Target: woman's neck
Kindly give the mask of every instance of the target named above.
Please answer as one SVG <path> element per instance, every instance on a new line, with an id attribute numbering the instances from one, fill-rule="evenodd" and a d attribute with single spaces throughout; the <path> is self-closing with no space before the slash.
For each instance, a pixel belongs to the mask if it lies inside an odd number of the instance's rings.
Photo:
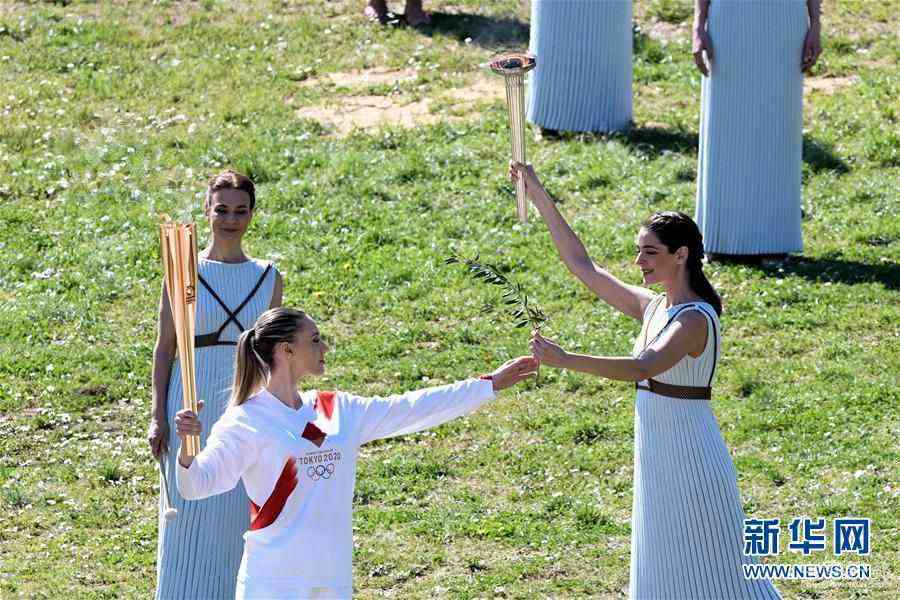
<path id="1" fill-rule="evenodd" d="M 201 254 L 205 259 L 227 263 L 235 263 L 244 262 L 249 259 L 243 251 L 240 241 L 234 242 L 229 242 L 219 241 L 213 238 L 212 242 Z"/>
<path id="2" fill-rule="evenodd" d="M 283 370 L 275 370 L 272 373 L 265 387 L 267 391 L 288 407 L 295 410 L 300 408 L 302 404 L 302 400 L 297 390 L 297 381 L 292 378 L 289 373 Z"/>
<path id="3" fill-rule="evenodd" d="M 685 277 L 680 277 L 671 282 L 665 282 L 664 286 L 666 290 L 667 305 L 670 306 L 702 300 L 691 288 Z"/>

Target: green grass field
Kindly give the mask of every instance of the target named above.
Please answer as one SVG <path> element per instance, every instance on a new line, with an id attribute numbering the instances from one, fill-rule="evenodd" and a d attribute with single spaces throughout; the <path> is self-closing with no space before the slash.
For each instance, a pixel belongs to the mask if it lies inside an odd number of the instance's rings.
<path id="1" fill-rule="evenodd" d="M 371 27 L 361 16 L 362 1 L 69 2 L 0 3 L 0 444 L 0 597 L 147 598 L 154 590 L 158 480 L 144 437 L 150 408 L 150 370 L 160 279 L 156 215 L 191 210 L 197 218 L 205 177 L 227 166 L 249 173 L 257 183 L 259 206 L 247 243 L 251 255 L 276 260 L 286 278 L 285 302 L 311 312 L 334 347 L 329 375 L 315 387 L 385 394 L 470 376 L 527 351 L 528 333 L 478 314 L 490 291 L 442 264 L 449 254 L 480 252 L 519 280 L 552 319 L 552 334 L 570 349 L 595 354 L 628 354 L 639 325 L 597 302 L 565 272 L 541 223 L 516 224 L 512 189 L 505 178 L 509 139 L 501 84 L 477 66 L 500 49 L 526 47 L 528 7 L 517 0 L 428 0 L 435 26 L 424 30 Z M 823 20 L 824 55 L 807 85 L 804 160 L 804 255 L 767 268 L 717 263 L 707 270 L 724 298 L 724 352 L 713 405 L 736 464 L 747 513 L 762 517 L 861 516 L 872 518 L 872 554 L 863 561 L 820 553 L 806 557 L 783 550 L 778 562 L 869 562 L 874 572 L 869 582 L 780 582 L 786 598 L 895 598 L 900 587 L 900 403 L 897 374 L 900 363 L 900 124 L 900 45 L 890 2 L 826 1 Z M 633 390 L 629 385 L 544 369 L 541 382 L 506 394 L 473 416 L 422 434 L 367 446 L 360 464 L 355 515 L 355 585 L 359 598 L 624 597 L 628 582 L 633 449 Z M 700 79 L 689 54 L 689 0 L 641 0 L 635 7 L 634 129 L 624 134 L 529 141 L 531 158 L 595 258 L 628 282 L 640 281 L 631 261 L 637 224 L 655 209 L 694 210 Z M 378 101 L 403 108 L 417 126 L 372 124 L 370 110 L 336 111 L 336 107 L 366 107 Z"/>

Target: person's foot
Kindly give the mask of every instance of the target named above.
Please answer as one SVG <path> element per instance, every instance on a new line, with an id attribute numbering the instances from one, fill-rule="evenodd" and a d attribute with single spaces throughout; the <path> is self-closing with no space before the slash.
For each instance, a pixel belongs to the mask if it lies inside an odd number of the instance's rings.
<path id="1" fill-rule="evenodd" d="M 404 17 L 407 24 L 413 27 L 424 25 L 429 25 L 431 22 L 430 15 L 423 10 L 421 0 L 407 0 L 404 12 Z"/>
<path id="2" fill-rule="evenodd" d="M 377 21 L 381 24 L 387 23 L 388 19 L 388 10 L 386 0 L 368 0 L 368 4 L 364 10 L 364 14 L 370 21 Z"/>

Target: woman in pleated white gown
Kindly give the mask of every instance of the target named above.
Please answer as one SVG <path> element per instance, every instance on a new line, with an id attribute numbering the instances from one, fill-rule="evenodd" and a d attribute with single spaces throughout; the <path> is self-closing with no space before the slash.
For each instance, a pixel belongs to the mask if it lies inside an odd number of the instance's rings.
<path id="1" fill-rule="evenodd" d="M 632 118 L 632 13 L 631 0 L 533 0 L 530 27 L 530 52 L 537 56 L 536 67 L 529 77 L 528 120 L 546 130 L 590 132 L 608 132 L 621 130 L 627 127 Z"/>
<path id="2" fill-rule="evenodd" d="M 186 502 L 175 487 L 176 454 L 169 451 L 169 436 L 176 414 L 182 407 L 181 366 L 176 354 L 175 331 L 167 299 L 164 292 L 160 305 L 159 335 L 154 355 L 153 376 L 153 406 L 148 436 L 152 452 L 165 470 L 173 506 L 179 513 L 174 521 L 163 519 L 163 496 L 161 492 L 157 560 L 157 599 L 226 599 L 234 597 L 237 574 L 243 550 L 243 535 L 250 525 L 249 499 L 241 486 L 226 494 L 198 502 Z M 248 177 L 232 171 L 226 171 L 210 180 L 204 208 L 210 225 L 211 245 L 200 253 L 198 264 L 200 280 L 197 292 L 195 363 L 198 398 L 206 402 L 202 417 L 205 427 L 200 444 L 205 445 L 208 431 L 222 415 L 227 407 L 233 375 L 236 340 L 266 309 L 281 305 L 282 287 L 281 277 L 271 263 L 250 258 L 242 250 L 242 240 L 255 210 L 255 188 Z"/>
<path id="3" fill-rule="evenodd" d="M 703 241 L 696 224 L 684 213 L 658 212 L 645 221 L 637 236 L 637 262 L 645 284 L 665 287 L 665 294 L 658 295 L 644 287 L 625 284 L 594 263 L 530 167 L 513 164 L 510 173 L 514 182 L 524 177 L 527 193 L 545 221 L 559 253 L 569 270 L 601 299 L 623 313 L 642 322 L 642 329 L 632 357 L 596 357 L 565 352 L 558 344 L 535 334 L 531 343 L 534 355 L 544 365 L 584 372 L 611 379 L 636 382 L 635 451 L 630 590 L 631 598 L 654 599 L 780 598 L 769 580 L 745 579 L 743 565 L 755 562 L 743 554 L 743 515 L 734 466 L 709 403 L 721 342 L 718 319 L 722 302 L 702 271 Z"/>
<path id="4" fill-rule="evenodd" d="M 695 218 L 703 234 L 707 252 L 713 255 L 779 255 L 803 251 L 801 227 L 802 130 L 803 71 L 811 69 L 821 51 L 819 36 L 819 0 L 697 0 L 694 28 L 694 58 L 702 77 L 697 201 Z"/>

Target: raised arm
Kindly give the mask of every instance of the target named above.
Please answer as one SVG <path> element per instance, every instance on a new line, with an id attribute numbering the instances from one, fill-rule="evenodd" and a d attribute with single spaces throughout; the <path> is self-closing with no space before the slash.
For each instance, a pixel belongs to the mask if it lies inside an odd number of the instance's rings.
<path id="1" fill-rule="evenodd" d="M 431 428 L 469 413 L 494 397 L 496 393 L 534 374 L 539 366 L 532 356 L 510 360 L 493 372 L 488 379 L 470 379 L 447 385 L 428 388 L 386 398 L 363 398 L 350 396 L 348 400 L 351 418 L 361 444 L 378 439 L 402 435 Z"/>
<path id="2" fill-rule="evenodd" d="M 510 168 L 510 176 L 514 183 L 520 176 L 525 178 L 526 192 L 534 205 L 538 210 L 547 226 L 561 259 L 572 274 L 601 299 L 614 308 L 635 319 L 641 321 L 647 305 L 654 296 L 652 292 L 643 288 L 626 284 L 605 270 L 595 264 L 588 254 L 583 244 L 565 220 L 551 197 L 543 186 L 532 168 L 514 162 Z"/>
<path id="3" fill-rule="evenodd" d="M 177 344 L 176 333 L 167 295 L 164 283 L 159 305 L 158 328 L 158 334 L 153 356 L 152 375 L 152 394 L 151 417 L 147 435 L 152 454 L 156 459 L 168 451 L 169 426 L 167 419 L 167 395 L 172 363 L 176 353 Z"/>

